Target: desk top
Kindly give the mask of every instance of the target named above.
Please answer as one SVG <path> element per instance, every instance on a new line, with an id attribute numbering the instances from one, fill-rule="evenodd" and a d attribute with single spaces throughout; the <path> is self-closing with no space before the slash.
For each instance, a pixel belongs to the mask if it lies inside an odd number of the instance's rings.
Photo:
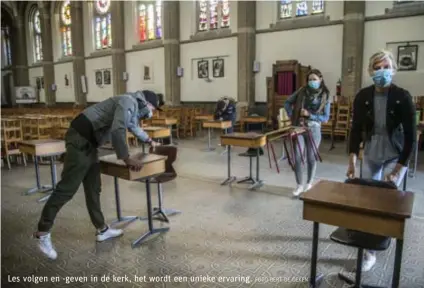
<path id="1" fill-rule="evenodd" d="M 167 130 L 170 128 L 164 127 L 151 126 L 148 126 L 141 128 L 146 131 L 156 131 L 163 130 Z"/>
<path id="2" fill-rule="evenodd" d="M 38 146 L 52 144 L 64 143 L 64 141 L 63 140 L 55 139 L 39 139 L 35 140 L 31 140 L 21 141 L 18 143 L 25 145 L 34 146 Z"/>
<path id="3" fill-rule="evenodd" d="M 306 202 L 320 204 L 326 206 L 339 206 L 337 207 L 353 210 L 361 210 L 367 213 L 376 214 L 388 217 L 404 219 L 411 217 L 414 198 L 413 192 L 405 192 L 392 189 L 379 188 L 367 186 L 363 186 L 323 180 L 314 185 L 310 190 L 302 195 L 300 199 Z"/>
<path id="4" fill-rule="evenodd" d="M 262 116 L 245 116 L 247 117 L 242 117 L 240 120 L 240 122 L 247 122 L 258 123 L 262 123 L 267 121 L 267 118 Z"/>
<path id="5" fill-rule="evenodd" d="M 141 149 L 135 149 L 130 151 L 130 157 L 139 160 L 141 160 L 143 164 L 146 164 L 166 159 L 167 157 L 165 156 L 153 154 L 147 154 L 142 152 Z M 117 166 L 126 167 L 126 164 L 122 161 L 124 160 L 117 159 L 116 153 L 104 156 L 100 157 L 100 162 L 102 162 L 111 165 Z"/>
<path id="6" fill-rule="evenodd" d="M 254 140 L 265 136 L 264 134 L 260 134 L 255 132 L 242 133 L 237 132 L 229 134 L 221 135 L 221 138 L 228 138 L 239 139 L 243 139 Z"/>

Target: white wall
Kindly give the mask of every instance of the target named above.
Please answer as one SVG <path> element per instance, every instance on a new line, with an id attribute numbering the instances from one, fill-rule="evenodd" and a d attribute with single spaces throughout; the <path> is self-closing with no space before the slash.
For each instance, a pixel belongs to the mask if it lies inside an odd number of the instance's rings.
<path id="1" fill-rule="evenodd" d="M 180 50 L 181 60 L 181 64 L 184 69 L 184 75 L 181 79 L 181 101 L 210 102 L 215 101 L 224 96 L 228 96 L 237 99 L 237 83 L 238 79 L 237 58 L 237 37 L 233 37 L 223 39 L 182 44 Z M 209 83 L 202 79 L 198 79 L 197 68 L 197 62 L 203 59 L 209 61 L 209 77 L 213 81 Z M 220 78 L 213 78 L 212 73 L 212 60 L 218 57 L 224 59 L 224 77 Z"/>
<path id="2" fill-rule="evenodd" d="M 43 77 L 43 67 L 37 67 L 33 68 L 29 68 L 28 73 L 29 71 L 29 80 L 30 86 L 37 87 L 36 82 L 36 78 L 39 77 Z M 45 103 L 45 82 L 44 84 L 44 88 L 38 91 L 38 98 L 40 103 Z"/>
<path id="3" fill-rule="evenodd" d="M 331 93 L 335 93 L 336 84 L 341 76 L 342 68 L 342 51 L 343 25 L 334 25 L 324 27 L 300 29 L 269 33 L 256 34 L 256 60 L 260 62 L 260 72 L 256 74 L 255 91 L 256 102 L 266 102 L 266 77 L 272 76 L 272 66 L 278 60 L 297 60 L 304 66 L 311 66 L 320 70 L 323 74 L 326 83 Z"/>
<path id="4" fill-rule="evenodd" d="M 423 41 L 419 43 L 410 43 L 419 45 L 418 52 L 418 66 L 416 71 L 399 71 L 394 78 L 394 82 L 406 89 L 414 96 L 424 95 L 424 35 L 423 31 L 424 23 L 424 16 L 371 21 L 365 23 L 364 50 L 364 59 L 363 64 L 364 70 L 362 82 L 363 87 L 373 83 L 366 71 L 367 69 L 369 57 L 374 53 L 380 49 L 385 48 L 391 49 L 395 55 L 395 61 L 397 58 L 397 48 L 399 45 L 406 44 L 407 41 Z M 402 42 L 403 40 L 406 43 L 391 44 L 388 42 Z"/>
<path id="5" fill-rule="evenodd" d="M 90 59 L 86 60 L 87 89 L 88 90 L 87 97 L 87 102 L 99 102 L 104 100 L 112 96 L 113 96 L 113 77 L 111 77 L 111 85 L 104 85 L 100 86 L 96 85 L 95 74 L 96 70 L 107 69 L 112 69 L 112 56 L 105 56 L 107 57 L 102 57 Z"/>
<path id="6" fill-rule="evenodd" d="M 84 26 L 84 48 L 85 56 L 90 56 L 90 54 L 94 52 L 94 42 L 93 19 L 93 6 L 92 1 L 84 1 L 82 5 Z M 113 39 L 113 34 L 112 37 Z"/>
<path id="7" fill-rule="evenodd" d="M 165 69 L 164 48 L 159 48 L 155 49 L 149 49 L 149 50 L 126 53 L 126 67 L 129 78 L 127 82 L 127 91 L 133 92 L 137 90 L 144 89 L 151 90 L 160 93 L 165 93 Z M 149 66 L 150 70 L 151 80 L 144 80 L 144 66 Z"/>
<path id="8" fill-rule="evenodd" d="M 73 76 L 73 65 L 71 61 L 70 63 L 66 63 L 58 64 L 54 65 L 55 79 L 55 84 L 57 85 L 56 96 L 56 102 L 75 102 L 75 97 L 74 90 L 75 88 Z M 65 86 L 65 74 L 69 82 L 69 86 Z"/>
<path id="9" fill-rule="evenodd" d="M 260 30 L 270 28 L 270 24 L 274 24 L 278 21 L 279 5 L 279 1 L 256 1 L 256 29 Z M 325 17 L 330 17 L 330 20 L 342 20 L 344 11 L 344 5 L 343 1 L 325 1 L 324 12 Z M 293 10 L 295 7 L 295 1 L 293 1 Z M 292 21 L 291 19 L 281 21 Z M 310 17 L 319 17 L 318 15 Z M 304 19 L 306 16 L 301 18 Z"/>
<path id="10" fill-rule="evenodd" d="M 197 1 L 180 1 L 180 5 L 179 9 L 180 13 L 180 41 L 190 40 L 190 35 L 195 35 L 198 30 L 197 24 L 196 5 Z M 229 1 L 230 11 L 230 28 L 232 33 L 237 33 L 237 1 Z"/>
<path id="11" fill-rule="evenodd" d="M 385 14 L 385 10 L 388 9 L 392 9 L 393 7 L 393 2 L 395 1 L 365 1 L 365 16 L 368 17 L 383 15 Z"/>

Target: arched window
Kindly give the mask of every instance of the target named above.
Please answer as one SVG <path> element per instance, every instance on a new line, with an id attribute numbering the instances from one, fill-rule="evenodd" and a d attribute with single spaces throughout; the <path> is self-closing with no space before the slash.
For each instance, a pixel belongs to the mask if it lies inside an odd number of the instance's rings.
<path id="1" fill-rule="evenodd" d="M 61 9 L 61 13 L 60 17 L 61 25 L 60 29 L 61 33 L 62 44 L 62 48 L 63 56 L 71 56 L 72 54 L 72 48 L 71 27 L 71 10 L 70 1 L 68 0 L 63 2 Z"/>
<path id="2" fill-rule="evenodd" d="M 6 27 L 1 27 L 1 31 L 2 35 L 1 36 L 2 50 L 4 55 L 2 55 L 2 61 L 4 61 L 2 67 L 11 66 L 12 64 L 11 49 L 10 34 L 10 30 L 9 26 L 4 26 Z"/>
<path id="3" fill-rule="evenodd" d="M 96 0 L 94 4 L 95 4 L 94 26 L 95 38 L 95 46 L 96 50 L 99 50 L 109 48 L 112 46 L 112 39 L 111 14 L 110 10 L 111 0 Z M 123 21 L 123 19 L 119 19 L 117 20 Z"/>
<path id="4" fill-rule="evenodd" d="M 38 8 L 34 8 L 31 14 L 30 23 L 33 37 L 33 41 L 34 57 L 35 62 L 39 62 L 43 60 L 43 52 L 42 41 L 41 28 L 41 24 L 40 13 Z"/>
<path id="5" fill-rule="evenodd" d="M 151 2 L 141 1 L 138 5 L 138 16 L 139 38 L 140 42 L 156 39 L 162 39 L 162 11 L 161 0 L 159 0 L 155 2 Z"/>
<path id="6" fill-rule="evenodd" d="M 201 31 L 214 30 L 220 28 L 228 28 L 230 25 L 230 8 L 228 0 L 202 0 L 198 2 L 199 6 L 198 7 L 198 12 L 199 18 L 198 16 L 199 25 L 198 29 Z"/>
<path id="7" fill-rule="evenodd" d="M 320 14 L 324 13 L 324 0 L 311 0 L 313 1 L 298 0 L 294 1 L 290 0 L 279 0 L 279 18 L 282 19 L 311 15 Z"/>

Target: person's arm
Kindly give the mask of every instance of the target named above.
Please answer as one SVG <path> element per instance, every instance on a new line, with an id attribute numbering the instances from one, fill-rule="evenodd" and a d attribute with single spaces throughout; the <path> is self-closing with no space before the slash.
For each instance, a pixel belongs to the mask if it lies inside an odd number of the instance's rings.
<path id="1" fill-rule="evenodd" d="M 402 166 L 406 166 L 411 156 L 413 149 L 413 147 L 417 140 L 416 138 L 417 134 L 416 116 L 416 109 L 411 96 L 409 92 L 405 90 L 405 98 L 407 98 L 403 101 L 402 114 L 402 124 L 404 131 L 404 146 L 399 158 L 398 163 L 402 165 Z"/>
<path id="2" fill-rule="evenodd" d="M 284 107 L 287 113 L 288 117 L 291 117 L 293 113 L 293 107 L 292 107 L 295 102 L 297 98 L 297 91 L 291 95 L 285 102 L 284 105 Z"/>
<path id="3" fill-rule="evenodd" d="M 362 94 L 357 94 L 354 100 L 353 107 L 353 114 L 349 140 L 349 153 L 352 158 L 352 155 L 358 156 L 360 149 L 360 144 L 362 141 L 362 134 L 361 132 L 362 126 L 360 106 L 362 102 Z"/>
<path id="4" fill-rule="evenodd" d="M 128 129 L 131 133 L 141 141 L 145 143 L 149 143 L 149 145 L 152 141 L 152 140 L 146 132 L 137 124 L 135 125 L 131 125 Z"/>
<path id="5" fill-rule="evenodd" d="M 322 114 L 316 114 L 310 113 L 310 115 L 309 119 L 314 121 L 323 122 L 328 122 L 330 117 L 330 110 L 331 106 L 330 102 L 327 102 L 324 108 L 324 110 Z"/>
<path id="6" fill-rule="evenodd" d="M 129 155 L 129 150 L 127 144 L 127 133 L 126 135 L 127 128 L 133 113 L 130 109 L 134 109 L 129 102 L 130 100 L 123 97 L 118 103 L 114 113 L 114 119 L 112 123 L 111 130 L 111 138 L 112 144 L 114 148 L 118 159 L 128 159 Z"/>

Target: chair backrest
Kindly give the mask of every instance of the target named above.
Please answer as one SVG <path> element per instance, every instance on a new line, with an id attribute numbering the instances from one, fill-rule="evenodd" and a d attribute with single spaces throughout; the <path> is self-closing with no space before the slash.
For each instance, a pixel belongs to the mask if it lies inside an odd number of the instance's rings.
<path id="1" fill-rule="evenodd" d="M 394 183 L 369 179 L 353 178 L 355 179 L 349 179 L 345 181 L 345 183 L 350 184 L 360 185 L 367 186 L 382 188 L 391 189 L 398 189 L 396 185 Z"/>
<path id="2" fill-rule="evenodd" d="M 173 164 L 175 161 L 177 157 L 177 148 L 174 146 L 158 146 L 156 147 L 152 147 L 150 148 L 149 153 L 165 156 L 167 156 L 167 159 L 165 163 L 166 169 L 165 173 L 171 173 L 175 174 L 176 177 L 177 175 L 175 169 L 173 168 Z"/>

